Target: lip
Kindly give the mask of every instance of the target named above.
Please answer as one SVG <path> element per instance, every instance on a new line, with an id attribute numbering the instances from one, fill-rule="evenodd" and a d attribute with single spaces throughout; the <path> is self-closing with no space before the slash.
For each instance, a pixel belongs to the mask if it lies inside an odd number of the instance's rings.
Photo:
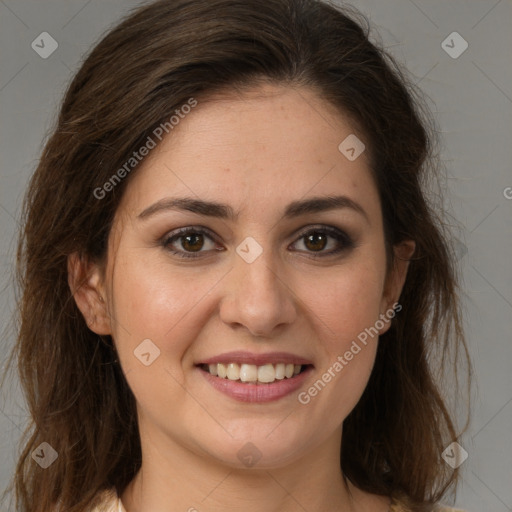
<path id="1" fill-rule="evenodd" d="M 195 364 L 199 366 L 203 364 L 227 364 L 231 363 L 244 364 L 250 364 L 260 366 L 267 364 L 276 364 L 281 363 L 303 365 L 312 365 L 311 361 L 293 354 L 285 352 L 272 352 L 257 354 L 245 351 L 232 351 L 208 358 Z"/>
<path id="2" fill-rule="evenodd" d="M 312 365 L 308 365 L 301 373 L 291 378 L 287 378 L 280 380 L 276 380 L 272 383 L 264 384 L 256 384 L 240 382 L 214 376 L 199 367 L 197 369 L 211 386 L 218 391 L 240 402 L 253 403 L 262 403 L 276 401 L 290 395 L 298 390 L 303 384 L 313 369 Z"/>

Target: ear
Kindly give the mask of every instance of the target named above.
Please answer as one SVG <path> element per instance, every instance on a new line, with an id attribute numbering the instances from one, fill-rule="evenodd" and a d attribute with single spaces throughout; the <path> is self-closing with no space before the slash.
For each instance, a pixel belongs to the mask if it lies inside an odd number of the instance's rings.
<path id="1" fill-rule="evenodd" d="M 394 308 L 393 307 L 398 301 L 406 279 L 409 262 L 414 253 L 416 246 L 415 242 L 411 240 L 405 240 L 393 246 L 394 258 L 393 266 L 386 279 L 381 305 L 381 315 Z M 379 331 L 379 334 L 383 334 L 389 329 L 391 322 L 387 321 L 384 328 Z"/>
<path id="2" fill-rule="evenodd" d="M 76 252 L 68 256 L 67 264 L 68 274 L 68 282 L 75 301 L 85 320 L 89 328 L 98 335 L 109 335 L 112 333 L 111 328 L 110 316 L 108 313 L 106 294 L 104 289 L 102 273 L 100 266 L 81 257 Z"/>

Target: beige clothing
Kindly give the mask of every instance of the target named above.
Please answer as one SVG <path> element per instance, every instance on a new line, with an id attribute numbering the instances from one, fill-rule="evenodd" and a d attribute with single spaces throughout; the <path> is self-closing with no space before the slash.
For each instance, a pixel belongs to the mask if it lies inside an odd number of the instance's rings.
<path id="1" fill-rule="evenodd" d="M 105 491 L 102 497 L 102 506 L 93 508 L 90 512 L 127 512 L 123 506 L 121 501 L 117 495 L 115 489 L 110 489 L 112 490 Z M 445 506 L 438 504 L 434 512 L 464 512 L 466 511 Z M 390 508 L 389 512 L 407 512 L 405 508 L 398 503 L 393 503 Z"/>
<path id="2" fill-rule="evenodd" d="M 101 505 L 98 506 L 92 509 L 91 512 L 126 512 L 125 508 L 124 508 L 120 499 L 117 494 L 116 490 L 113 487 L 112 489 L 105 491 L 101 497 Z"/>

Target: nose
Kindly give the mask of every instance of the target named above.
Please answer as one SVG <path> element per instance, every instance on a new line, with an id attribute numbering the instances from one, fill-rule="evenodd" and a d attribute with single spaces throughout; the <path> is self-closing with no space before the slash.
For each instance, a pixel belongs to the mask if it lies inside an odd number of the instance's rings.
<path id="1" fill-rule="evenodd" d="M 227 275 L 226 292 L 220 307 L 220 317 L 224 323 L 234 329 L 246 329 L 253 336 L 270 338 L 280 330 L 293 323 L 297 316 L 297 299 L 293 291 L 293 285 L 288 274 L 272 260 L 271 251 L 264 251 L 253 263 L 248 263 L 236 254 L 233 270 Z"/>

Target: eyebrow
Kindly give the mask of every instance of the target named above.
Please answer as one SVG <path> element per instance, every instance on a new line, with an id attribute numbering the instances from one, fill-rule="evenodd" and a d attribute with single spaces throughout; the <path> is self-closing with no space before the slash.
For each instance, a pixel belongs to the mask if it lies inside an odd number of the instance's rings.
<path id="1" fill-rule="evenodd" d="M 187 197 L 180 198 L 163 198 L 145 209 L 137 215 L 138 219 L 144 220 L 158 213 L 170 210 L 178 210 L 189 211 L 200 215 L 213 217 L 231 221 L 235 221 L 239 216 L 239 212 L 237 212 L 229 205 L 212 201 L 208 201 Z M 361 205 L 348 197 L 342 195 L 340 196 L 320 196 L 291 202 L 286 208 L 281 220 L 294 218 L 302 215 L 321 212 L 336 209 L 350 209 L 360 214 L 369 222 L 368 215 Z"/>

